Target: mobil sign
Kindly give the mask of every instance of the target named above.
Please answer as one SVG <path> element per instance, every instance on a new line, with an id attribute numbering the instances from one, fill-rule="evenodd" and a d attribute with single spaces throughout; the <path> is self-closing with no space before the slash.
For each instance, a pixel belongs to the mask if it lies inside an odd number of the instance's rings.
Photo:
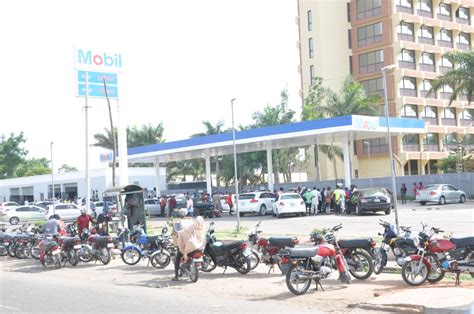
<path id="1" fill-rule="evenodd" d="M 121 54 L 115 52 L 103 51 L 98 51 L 89 49 L 75 48 L 74 53 L 75 63 L 76 69 L 91 70 L 100 71 L 117 72 L 121 72 L 122 68 L 122 58 Z"/>

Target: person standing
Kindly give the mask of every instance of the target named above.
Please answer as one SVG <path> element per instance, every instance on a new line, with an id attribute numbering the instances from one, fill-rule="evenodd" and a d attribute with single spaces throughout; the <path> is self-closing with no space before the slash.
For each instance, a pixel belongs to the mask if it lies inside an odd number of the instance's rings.
<path id="1" fill-rule="evenodd" d="M 421 181 L 420 181 L 418 185 L 418 190 L 420 190 L 424 188 L 424 187 Z"/>
<path id="2" fill-rule="evenodd" d="M 219 216 L 222 212 L 222 210 L 220 200 L 221 196 L 219 192 L 215 192 L 217 193 L 214 193 L 212 198 L 213 204 L 213 208 L 215 213 L 219 213 Z"/>
<path id="3" fill-rule="evenodd" d="M 189 217 L 193 217 L 193 211 L 194 213 L 193 206 L 193 200 L 188 193 L 186 197 L 187 199 L 187 216 Z"/>
<path id="4" fill-rule="evenodd" d="M 416 195 L 418 190 L 418 186 L 416 182 L 415 183 L 414 181 L 412 190 L 413 194 L 413 197 L 416 198 Z"/>
<path id="5" fill-rule="evenodd" d="M 307 214 L 309 214 L 311 213 L 312 201 L 313 196 L 312 192 L 308 189 L 303 194 L 306 206 L 306 210 Z"/>
<path id="6" fill-rule="evenodd" d="M 81 214 L 77 217 L 76 221 L 78 228 L 78 236 L 80 237 L 82 234 L 83 230 L 88 229 L 89 229 L 91 221 L 92 223 L 93 221 L 93 217 L 92 219 L 91 215 L 87 214 L 85 209 L 81 209 Z"/>
<path id="7" fill-rule="evenodd" d="M 176 200 L 174 195 L 172 195 L 168 202 L 168 207 L 169 209 L 168 213 L 168 217 L 171 217 L 176 206 Z"/>
<path id="8" fill-rule="evenodd" d="M 226 202 L 228 205 L 229 207 L 229 211 L 231 217 L 233 213 L 233 205 L 232 194 L 230 193 L 229 192 L 226 198 Z"/>
<path id="9" fill-rule="evenodd" d="M 343 204 L 343 198 L 345 197 L 345 193 L 342 189 L 342 184 L 340 183 L 338 183 L 336 188 L 333 194 L 334 195 L 335 209 L 335 214 L 337 215 L 341 215 L 341 211 Z"/>
<path id="10" fill-rule="evenodd" d="M 321 197 L 321 196 L 320 192 L 315 188 L 317 187 L 313 187 L 313 189 L 311 192 L 313 196 L 312 199 L 312 207 L 313 215 L 316 215 L 319 209 L 319 205 Z M 310 213 L 311 215 L 311 212 Z"/>
<path id="11" fill-rule="evenodd" d="M 164 217 L 165 216 L 166 200 L 165 196 L 166 195 L 162 194 L 160 200 L 161 217 Z"/>
<path id="12" fill-rule="evenodd" d="M 406 187 L 405 183 L 403 183 L 400 189 L 402 204 L 407 204 L 406 195 L 407 191 L 407 187 Z"/>
<path id="13" fill-rule="evenodd" d="M 329 187 L 327 187 L 325 193 L 325 206 L 326 214 L 330 214 L 331 212 L 332 194 L 331 188 Z"/>

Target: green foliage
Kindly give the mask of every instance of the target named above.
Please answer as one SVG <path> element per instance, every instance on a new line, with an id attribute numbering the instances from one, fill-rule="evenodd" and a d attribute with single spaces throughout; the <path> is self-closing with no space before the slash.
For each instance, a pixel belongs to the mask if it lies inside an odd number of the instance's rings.
<path id="1" fill-rule="evenodd" d="M 325 89 L 322 85 L 322 80 L 320 77 L 316 77 L 310 87 L 308 95 L 304 101 L 302 113 L 302 120 L 314 120 L 323 118 L 322 112 L 317 110 L 317 106 L 323 102 Z"/>
<path id="2" fill-rule="evenodd" d="M 474 161 L 473 156 L 474 150 L 470 150 L 466 148 L 470 145 L 474 144 L 474 137 L 469 134 L 462 137 L 458 144 L 456 148 L 451 150 L 448 156 L 440 161 L 437 165 L 438 169 L 443 171 L 445 173 L 466 172 L 470 172 L 474 171 Z"/>
<path id="3" fill-rule="evenodd" d="M 59 173 L 62 173 L 78 171 L 78 169 L 76 167 L 65 164 L 63 164 L 58 170 Z"/>
<path id="4" fill-rule="evenodd" d="M 14 176 L 21 177 L 40 175 L 49 174 L 51 173 L 51 169 L 49 166 L 49 160 L 45 158 L 40 158 L 38 159 L 34 158 L 32 159 L 24 160 L 19 166 Z"/>
<path id="5" fill-rule="evenodd" d="M 17 176 L 16 170 L 17 171 L 21 164 L 25 162 L 25 158 L 28 152 L 28 151 L 21 147 L 26 141 L 23 132 L 18 135 L 11 133 L 9 137 L 5 140 L 3 135 L 0 144 L 0 179 L 12 178 Z"/>

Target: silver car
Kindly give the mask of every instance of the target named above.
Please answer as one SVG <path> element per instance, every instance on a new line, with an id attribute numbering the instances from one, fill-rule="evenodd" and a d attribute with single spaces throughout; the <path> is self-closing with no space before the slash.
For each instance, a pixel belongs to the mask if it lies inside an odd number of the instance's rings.
<path id="1" fill-rule="evenodd" d="M 159 200 L 155 199 L 145 199 L 144 204 L 146 214 L 151 217 L 152 216 L 160 216 L 161 214 L 161 209 Z"/>
<path id="2" fill-rule="evenodd" d="M 435 202 L 441 205 L 448 203 L 464 203 L 466 200 L 466 194 L 464 191 L 460 190 L 453 186 L 448 184 L 431 184 L 416 192 L 416 202 L 419 202 L 422 206 L 429 202 Z"/>

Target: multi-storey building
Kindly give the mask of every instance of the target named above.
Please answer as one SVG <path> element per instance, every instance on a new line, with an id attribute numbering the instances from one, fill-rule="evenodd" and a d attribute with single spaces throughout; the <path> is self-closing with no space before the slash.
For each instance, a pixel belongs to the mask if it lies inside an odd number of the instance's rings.
<path id="1" fill-rule="evenodd" d="M 469 105 L 465 95 L 461 95 L 449 106 L 452 89 L 446 85 L 437 92 L 429 92 L 432 82 L 441 74 L 453 69 L 453 65 L 442 55 L 453 50 L 471 50 L 473 38 L 474 0 L 298 0 L 298 10 L 301 86 L 301 97 L 306 97 L 313 77 L 322 77 L 325 85 L 337 90 L 347 74 L 353 75 L 365 88 L 368 93 L 379 93 L 383 98 L 383 85 L 381 68 L 393 64 L 397 67 L 387 74 L 387 91 L 390 116 L 421 119 L 426 122 L 426 134 L 409 134 L 391 139 L 395 158 L 397 175 L 435 174 L 437 162 L 448 155 L 450 149 L 456 147 L 458 139 L 468 133 L 471 139 L 470 147 L 474 149 L 474 104 Z M 386 137 L 354 143 L 353 176 L 360 177 L 389 175 L 388 148 Z M 322 178 L 331 176 L 330 172 L 322 174 Z M 321 167 L 329 170 L 333 167 Z"/>

